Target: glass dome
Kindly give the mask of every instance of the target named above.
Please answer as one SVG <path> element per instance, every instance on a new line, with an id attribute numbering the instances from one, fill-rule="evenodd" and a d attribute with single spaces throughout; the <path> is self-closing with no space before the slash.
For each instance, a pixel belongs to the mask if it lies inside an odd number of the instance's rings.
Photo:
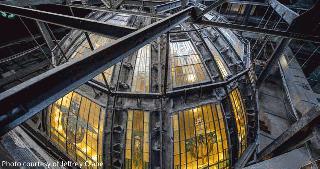
<path id="1" fill-rule="evenodd" d="M 231 168 L 255 138 L 255 131 L 247 126 L 254 125 L 254 117 L 248 116 L 250 107 L 245 106 L 250 102 L 255 102 L 255 98 L 247 96 L 252 89 L 249 73 L 251 64 L 247 41 L 235 32 L 225 29 L 190 24 L 186 22 L 171 30 L 167 39 L 165 35 L 139 49 L 121 62 L 114 65 L 84 85 L 60 99 L 43 111 L 46 127 L 43 135 L 72 160 L 84 164 L 91 164 L 93 168 L 103 168 L 92 164 L 102 163 L 104 167 L 135 169 L 158 168 L 222 168 Z M 89 33 L 89 41 L 83 32 L 77 31 L 72 31 L 61 41 L 62 49 L 66 51 L 66 56 L 69 60 L 82 58 L 93 49 L 112 43 L 113 39 Z M 112 24 L 129 26 L 139 28 L 156 21 L 156 19 L 142 16 L 98 11 L 91 13 L 90 17 Z M 209 20 L 224 18 L 214 13 L 210 13 L 205 16 Z M 61 63 L 68 62 L 62 58 Z"/>

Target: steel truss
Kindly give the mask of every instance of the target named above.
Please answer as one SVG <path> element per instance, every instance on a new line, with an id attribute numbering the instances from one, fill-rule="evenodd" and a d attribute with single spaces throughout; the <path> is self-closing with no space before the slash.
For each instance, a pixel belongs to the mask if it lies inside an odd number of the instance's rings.
<path id="1" fill-rule="evenodd" d="M 61 65 L 10 89 L 0 94 L 0 105 L 1 109 L 0 120 L 0 125 L 3 126 L 0 135 L 4 134 L 16 126 L 20 124 L 65 95 L 96 76 L 108 68 L 122 60 L 130 54 L 168 31 L 176 25 L 190 18 L 194 11 L 194 7 L 189 7 L 169 17 L 127 35 L 104 47 L 99 48 L 92 53 L 79 60 L 74 60 Z"/>
<path id="2" fill-rule="evenodd" d="M 283 36 L 289 38 L 300 38 L 306 40 L 320 42 L 319 37 L 310 37 L 312 36 L 296 34 L 292 32 L 283 32 L 226 23 L 211 22 L 201 20 L 203 15 L 225 2 L 225 0 L 219 0 L 202 11 L 197 8 L 192 6 L 139 30 L 128 27 L 111 25 L 101 22 L 91 20 L 32 9 L 0 4 L 0 10 L 3 11 L 16 14 L 20 16 L 45 22 L 65 27 L 83 30 L 89 32 L 100 34 L 106 36 L 120 38 L 109 45 L 97 49 L 82 59 L 71 61 L 56 67 L 44 73 L 10 89 L 0 94 L 0 106 L 2 111 L 0 113 L 0 126 L 3 126 L 0 135 L 2 135 L 31 117 L 45 108 L 61 97 L 85 83 L 93 85 L 90 80 L 108 68 L 117 63 L 139 48 L 152 41 L 156 38 L 172 29 L 176 25 L 191 18 L 198 24 L 206 24 L 212 26 L 218 26 L 227 28 L 273 35 L 278 36 Z M 100 86 L 100 90 L 104 90 L 112 95 L 127 97 L 152 97 L 156 98 L 163 97 L 172 97 L 190 92 L 199 91 L 225 86 L 241 77 L 249 72 L 249 66 L 244 71 L 226 81 L 186 89 L 167 92 L 160 94 L 136 94 L 121 92 L 114 92 Z"/>

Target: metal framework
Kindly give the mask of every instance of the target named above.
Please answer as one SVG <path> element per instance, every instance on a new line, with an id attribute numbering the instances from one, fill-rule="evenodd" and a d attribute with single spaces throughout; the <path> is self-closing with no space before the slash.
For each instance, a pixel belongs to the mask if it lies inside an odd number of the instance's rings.
<path id="1" fill-rule="evenodd" d="M 23 17 L 37 20 L 52 24 L 70 28 L 77 29 L 90 32 L 95 33 L 113 38 L 119 38 L 129 34 L 136 30 L 137 29 L 125 26 L 118 26 L 97 21 L 71 16 L 59 14 L 43 11 L 32 9 L 14 6 L 2 4 L 0 4 L 0 11 L 3 11 L 15 14 L 20 16 Z"/>
<path id="2" fill-rule="evenodd" d="M 18 125 L 46 107 L 62 96 L 90 80 L 104 70 L 126 57 L 131 53 L 168 31 L 176 25 L 188 19 L 192 16 L 193 18 L 200 17 L 213 8 L 219 6 L 223 2 L 216 3 L 200 14 L 195 13 L 196 8 L 192 6 L 185 9 L 173 15 L 146 27 L 132 33 L 133 29 L 128 27 L 116 26 L 80 18 L 47 12 L 31 9 L 12 6 L 8 5 L 0 4 L 0 10 L 16 14 L 21 16 L 62 26 L 78 29 L 109 36 L 118 37 L 125 36 L 109 45 L 98 49 L 88 56 L 80 60 L 77 60 L 66 63 L 12 88 L 2 93 L 0 97 L 0 102 L 3 112 L 0 117 L 0 124 L 4 127 L 0 134 L 2 135 L 14 127 Z M 214 84 L 213 87 L 224 85 L 230 82 L 224 82 L 220 84 Z M 78 73 L 74 77 L 74 72 Z M 68 79 L 64 77 L 73 77 Z M 170 94 L 175 96 L 175 93 Z M 202 90 L 202 87 L 198 89 Z M 211 88 L 212 86 L 207 86 Z"/>
<path id="3" fill-rule="evenodd" d="M 307 113 L 301 117 L 298 121 L 293 124 L 284 132 L 271 143 L 266 147 L 258 153 L 258 160 L 266 159 L 280 154 L 284 152 L 287 148 L 296 144 L 300 141 L 308 136 L 312 130 L 310 129 L 312 128 L 319 123 L 320 117 L 320 111 L 319 107 L 314 107 Z"/>
<path id="4" fill-rule="evenodd" d="M 1 1 L 1 3 L 10 5 L 19 6 L 28 6 L 33 5 L 50 4 L 61 4 L 65 1 L 63 0 L 27 0 L 29 1 L 21 0 L 3 0 L 5 1 Z"/>
<path id="5" fill-rule="evenodd" d="M 88 56 L 80 60 L 75 60 L 59 66 L 38 76 L 12 88 L 2 93 L 0 97 L 0 107 L 3 109 L 0 117 L 0 123 L 3 128 L 1 131 L 0 135 L 2 135 L 11 129 L 29 118 L 69 92 L 88 81 L 106 69 L 120 61 L 131 53 L 148 43 L 152 41 L 159 36 L 168 31 L 176 25 L 188 19 L 193 11 L 195 7 L 189 7 L 171 16 L 132 33 L 122 38 L 107 46 L 98 49 Z M 76 76 L 74 72 L 77 72 Z"/>
<path id="6" fill-rule="evenodd" d="M 178 0 L 179 1 L 175 1 L 162 4 L 158 5 L 155 6 L 155 12 L 159 13 L 160 12 L 165 12 L 181 7 L 181 2 Z"/>
<path id="7" fill-rule="evenodd" d="M 0 94 L 0 126 L 4 126 L 0 132 L 0 136 L 31 117 L 69 92 L 84 84 L 94 87 L 112 96 L 134 98 L 153 98 L 174 97 L 186 94 L 186 92 L 203 92 L 215 88 L 226 86 L 236 80 L 249 74 L 250 67 L 246 67 L 246 69 L 225 81 L 171 91 L 167 92 L 167 80 L 168 72 L 166 71 L 163 91 L 159 93 L 136 93 L 113 91 L 106 87 L 98 85 L 90 80 L 91 79 L 113 65 L 124 59 L 130 54 L 151 41 L 172 29 L 176 25 L 191 18 L 195 24 L 226 28 L 235 30 L 252 32 L 283 37 L 259 77 L 258 85 L 262 83 L 269 73 L 272 67 L 281 55 L 283 51 L 288 45 L 291 39 L 295 39 L 319 43 L 320 37 L 312 35 L 307 35 L 291 31 L 285 31 L 214 21 L 207 21 L 202 19 L 203 15 L 227 1 L 219 0 L 214 3 L 202 11 L 193 6 L 187 8 L 169 17 L 162 15 L 142 14 L 138 12 L 128 12 L 134 14 L 139 14 L 145 16 L 151 16 L 164 19 L 139 30 L 130 27 L 113 25 L 97 21 L 32 9 L 0 4 L 0 11 L 13 13 L 19 16 L 74 29 L 82 30 L 114 38 L 120 38 L 111 44 L 100 48 L 94 51 L 82 59 L 68 62 L 8 90 Z M 278 153 L 283 150 L 283 144 L 291 144 L 293 138 L 297 137 L 307 129 L 313 126 L 320 118 L 318 108 L 310 112 L 303 117 L 277 139 L 258 154 L 258 160 Z M 123 3 L 130 3 L 143 6 L 148 5 L 153 6 L 156 12 L 164 12 L 181 7 L 181 2 L 177 1 L 161 4 L 154 2 L 142 3 L 134 1 L 127 1 Z M 269 0 L 270 5 L 286 22 L 291 23 L 298 14 L 290 12 L 287 13 L 283 11 L 291 11 L 281 4 L 274 0 Z M 243 166 L 250 157 L 256 147 L 252 144 L 246 155 L 236 167 Z M 168 70 L 169 40 L 169 34 L 167 34 L 167 48 L 166 55 L 165 70 Z M 105 10 L 97 8 L 70 6 L 74 8 L 80 8 L 94 10 Z M 84 33 L 92 50 L 93 46 L 87 33 Z M 243 4 L 251 4 L 251 2 L 240 2 Z M 108 9 L 108 11 L 117 12 L 109 9 Z"/>
<path id="8" fill-rule="evenodd" d="M 288 23 L 291 24 L 295 18 L 299 16 L 300 15 L 295 12 L 291 10 L 287 7 L 284 5 L 280 3 L 276 0 L 270 0 L 268 1 L 271 7 Z"/>
<path id="9" fill-rule="evenodd" d="M 145 16 L 153 18 L 157 18 L 161 19 L 167 17 L 166 15 L 162 14 L 153 14 L 145 12 L 139 12 L 127 10 L 119 9 L 112 9 L 100 7 L 83 6 L 77 5 L 67 5 L 69 6 L 59 4 L 55 4 L 53 5 L 65 8 L 79 9 L 93 11 L 103 11 L 108 12 L 121 13 L 130 14 L 138 16 Z"/>
<path id="10" fill-rule="evenodd" d="M 290 39 L 286 38 L 282 38 L 280 42 L 271 56 L 268 62 L 268 63 L 263 70 L 259 76 L 257 81 L 257 85 L 260 86 L 265 79 L 267 78 L 270 73 L 273 66 L 279 59 L 285 49 L 286 49 L 290 42 Z"/>
<path id="11" fill-rule="evenodd" d="M 313 42 L 320 43 L 320 38 L 319 36 L 309 35 L 298 33 L 290 31 L 285 31 L 269 29 L 243 25 L 228 23 L 213 21 L 209 21 L 201 20 L 196 22 L 197 24 L 214 26 L 217 27 L 221 27 L 235 30 L 242 31 L 251 32 L 260 33 L 268 35 L 280 36 L 283 37 L 288 38 L 301 40 Z"/>

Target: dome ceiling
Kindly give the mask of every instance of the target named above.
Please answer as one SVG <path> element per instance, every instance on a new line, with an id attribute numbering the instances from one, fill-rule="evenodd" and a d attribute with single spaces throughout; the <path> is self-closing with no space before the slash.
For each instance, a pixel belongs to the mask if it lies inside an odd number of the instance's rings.
<path id="1" fill-rule="evenodd" d="M 255 136 L 248 126 L 255 124 L 247 116 L 246 103 L 256 101 L 247 97 L 247 91 L 252 90 L 249 77 L 244 75 L 249 69 L 251 65 L 248 50 L 248 42 L 236 33 L 226 29 L 195 25 L 188 22 L 184 22 L 165 34 L 134 52 L 128 57 L 104 71 L 82 86 L 60 99 L 43 112 L 47 129 L 43 134 L 71 159 L 84 164 L 87 160 L 91 164 L 102 163 L 107 166 L 130 168 L 153 168 L 157 167 L 170 168 L 204 168 L 208 167 L 217 168 L 228 168 L 234 164 Z M 71 31 L 62 41 L 62 49 L 67 50 L 66 57 L 58 62 L 63 63 L 73 59 L 81 59 L 86 54 L 102 46 L 112 43 L 113 39 L 94 34 L 85 34 L 79 31 Z M 138 28 L 146 26 L 157 20 L 152 18 L 121 13 L 99 12 L 93 12 L 88 17 L 111 24 Z M 210 13 L 205 16 L 209 20 L 224 19 L 214 13 Z M 161 159 L 168 162 L 161 164 Z"/>

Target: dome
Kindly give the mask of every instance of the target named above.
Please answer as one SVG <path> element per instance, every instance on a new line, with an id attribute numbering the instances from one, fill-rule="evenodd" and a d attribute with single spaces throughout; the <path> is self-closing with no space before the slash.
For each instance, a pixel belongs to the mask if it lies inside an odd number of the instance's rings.
<path id="1" fill-rule="evenodd" d="M 255 108 L 247 106 L 255 102 L 250 73 L 251 62 L 249 50 L 249 44 L 239 33 L 225 29 L 198 25 L 184 22 L 156 40 L 134 52 L 128 57 L 109 68 L 85 84 L 61 98 L 41 113 L 44 128 L 34 130 L 41 130 L 42 134 L 70 159 L 82 165 L 90 164 L 94 168 L 121 168 L 132 169 L 159 168 L 218 168 L 231 168 L 241 156 L 248 146 L 255 138 L 254 119 L 251 112 Z M 59 63 L 63 63 L 73 59 L 80 59 L 87 53 L 102 46 L 112 43 L 114 39 L 94 34 L 87 34 L 74 29 L 61 42 L 61 48 L 53 51 L 57 54 L 61 54 L 61 50 L 65 51 L 65 56 L 60 58 Z M 96 11 L 89 14 L 89 18 L 112 24 L 140 28 L 157 21 L 157 18 L 120 13 Z M 222 16 L 212 12 L 205 15 L 208 20 L 225 20 Z"/>

